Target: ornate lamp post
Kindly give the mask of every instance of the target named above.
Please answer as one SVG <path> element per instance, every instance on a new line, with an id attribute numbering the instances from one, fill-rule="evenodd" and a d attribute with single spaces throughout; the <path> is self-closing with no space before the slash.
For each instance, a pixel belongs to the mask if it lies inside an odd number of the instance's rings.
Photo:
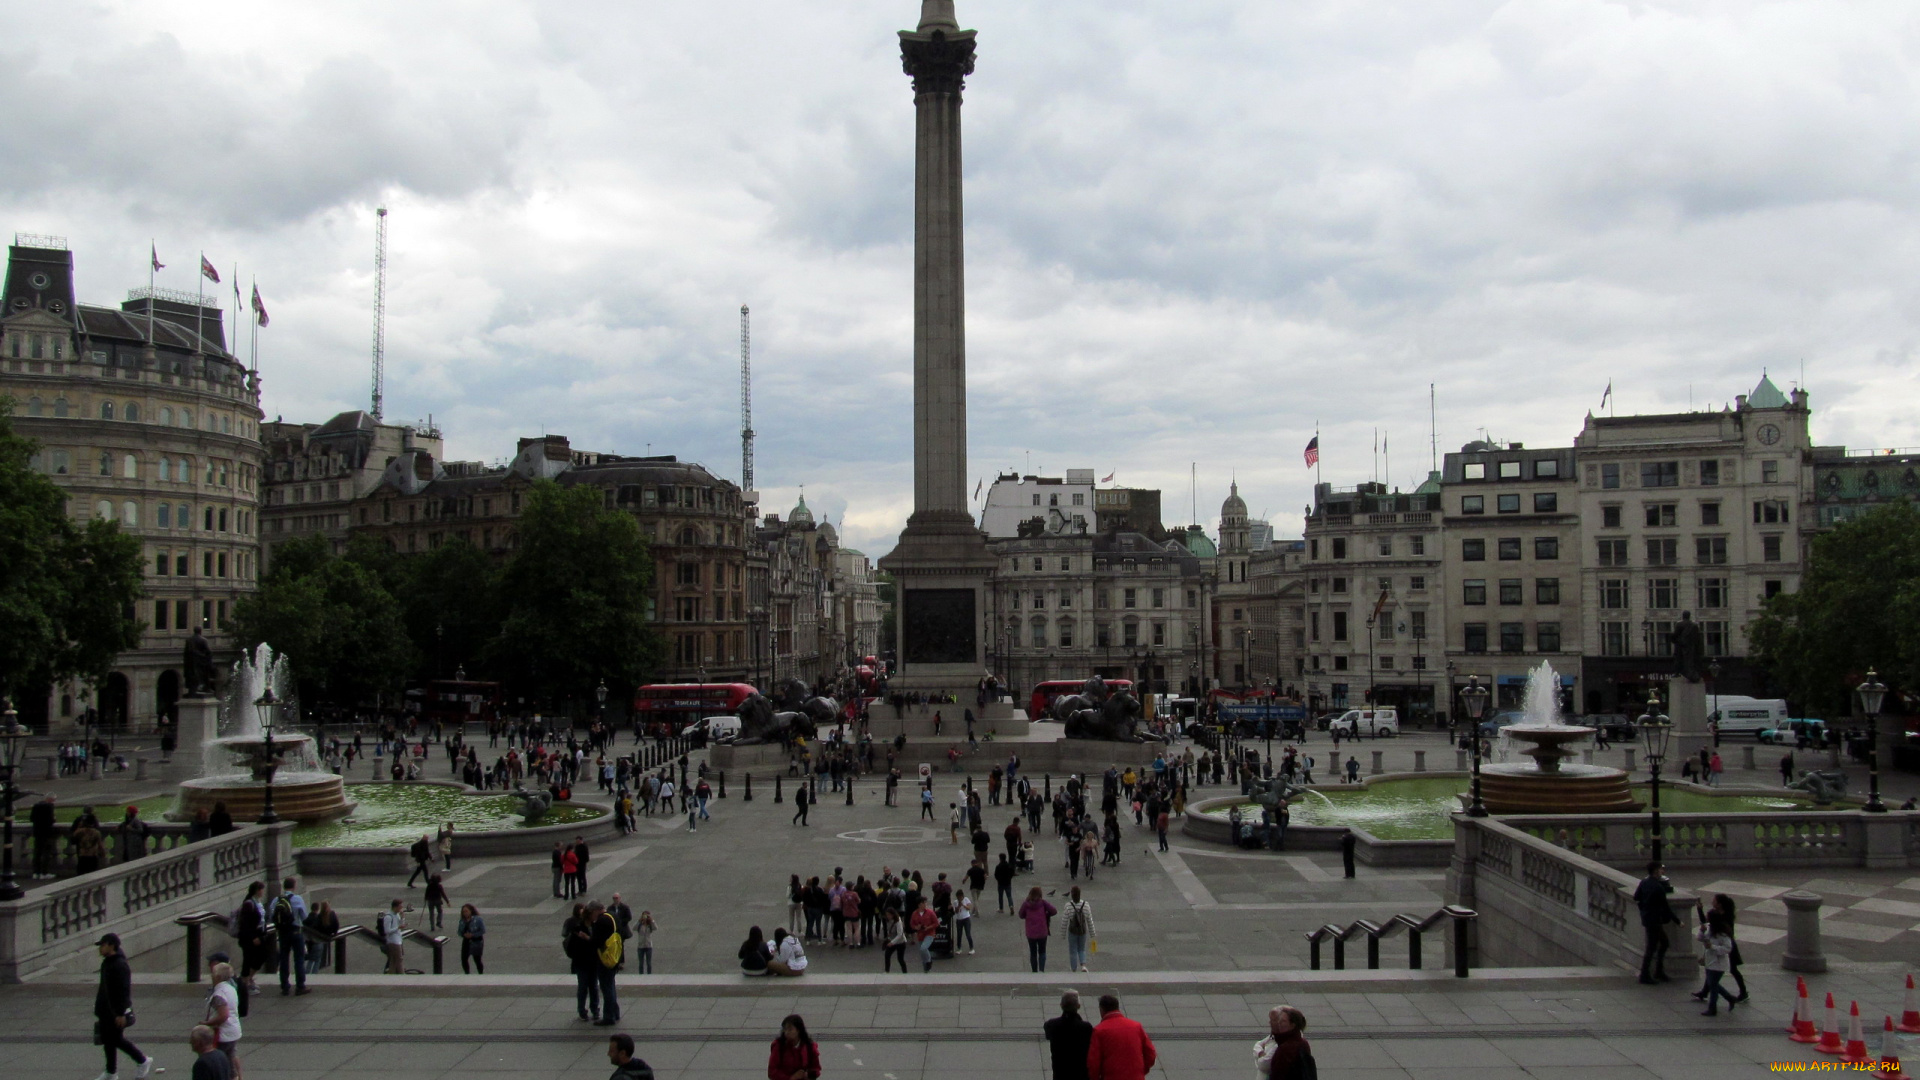
<path id="1" fill-rule="evenodd" d="M 5 703 L 4 713 L 0 713 L 0 753 L 5 757 L 0 762 L 4 767 L 4 861 L 0 863 L 0 901 L 19 900 L 25 892 L 16 882 L 14 868 L 14 807 L 17 771 L 28 731 L 19 724 L 18 715 L 10 701 Z"/>
<path id="2" fill-rule="evenodd" d="M 1480 737 L 1479 724 L 1484 714 L 1491 694 L 1487 689 L 1479 685 L 1477 676 L 1470 676 L 1468 685 L 1460 694 L 1462 705 L 1470 722 L 1473 752 L 1472 767 L 1471 804 L 1466 812 L 1471 817 L 1487 817 L 1488 813 L 1482 798 Z"/>
<path id="3" fill-rule="evenodd" d="M 595 694 L 597 705 L 597 718 L 604 726 L 604 714 L 609 691 L 603 677 L 598 683 L 595 690 Z"/>
<path id="4" fill-rule="evenodd" d="M 270 684 L 254 703 L 258 712 L 264 739 L 265 785 L 263 791 L 263 804 L 261 816 L 258 820 L 260 824 L 272 824 L 279 821 L 273 805 L 273 778 L 277 763 L 273 745 L 274 710 L 281 704 Z"/>
<path id="5" fill-rule="evenodd" d="M 1657 697 L 1650 697 L 1638 724 L 1642 736 L 1650 774 L 1651 808 L 1651 860 L 1656 863 L 1663 862 L 1664 836 L 1660 813 L 1660 767 L 1668 751 L 1672 730 L 1671 719 L 1660 711 L 1660 703 Z"/>
<path id="6" fill-rule="evenodd" d="M 1716 658 L 1709 663 L 1706 672 L 1709 688 L 1712 698 L 1712 723 L 1713 744 L 1717 749 L 1721 744 L 1721 735 L 1722 721 L 1719 715 L 1717 701 L 1718 680 L 1722 672 L 1722 666 Z"/>
<path id="7" fill-rule="evenodd" d="M 1870 739 L 1869 756 L 1870 798 L 1864 809 L 1869 812 L 1882 813 L 1888 809 L 1881 800 L 1879 781 L 1878 756 L 1878 718 L 1887 688 L 1877 680 L 1876 672 L 1870 668 L 1865 681 L 1856 687 L 1862 710 L 1867 720 Z"/>

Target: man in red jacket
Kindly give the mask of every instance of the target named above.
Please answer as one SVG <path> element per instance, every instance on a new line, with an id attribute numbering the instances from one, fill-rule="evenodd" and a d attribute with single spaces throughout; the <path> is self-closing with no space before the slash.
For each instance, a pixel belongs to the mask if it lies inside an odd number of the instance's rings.
<path id="1" fill-rule="evenodd" d="M 1122 1015 L 1117 997 L 1109 994 L 1098 999 L 1102 1021 L 1094 1028 L 1088 1054 L 1088 1074 L 1091 1080 L 1143 1080 L 1157 1060 L 1157 1051 L 1142 1025 Z"/>

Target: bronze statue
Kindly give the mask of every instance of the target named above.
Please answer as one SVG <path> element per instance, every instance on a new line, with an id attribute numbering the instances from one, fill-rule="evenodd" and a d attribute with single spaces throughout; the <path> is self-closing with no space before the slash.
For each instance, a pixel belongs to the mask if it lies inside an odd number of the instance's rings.
<path id="1" fill-rule="evenodd" d="M 1702 682 L 1704 653 L 1704 635 L 1701 626 L 1692 620 L 1690 612 L 1683 612 L 1681 621 L 1669 635 L 1678 673 L 1692 683 Z"/>
<path id="2" fill-rule="evenodd" d="M 783 742 L 794 736 L 813 738 L 817 736 L 818 724 L 813 713 L 800 708 L 788 708 L 784 703 L 792 694 L 791 682 L 805 691 L 804 685 L 796 680 L 785 680 L 776 692 L 784 702 L 777 712 L 775 702 L 757 693 L 750 695 L 735 712 L 741 721 L 741 729 L 733 745 L 757 745 L 772 742 Z M 796 704 L 804 706 L 812 703 L 803 701 Z M 813 701 L 827 701 L 817 698 Z"/>
<path id="3" fill-rule="evenodd" d="M 1142 712 L 1140 702 L 1127 690 L 1110 691 L 1101 677 L 1095 676 L 1085 682 L 1081 694 L 1064 696 L 1054 703 L 1053 716 L 1064 724 L 1066 738 L 1132 742 L 1148 741 L 1156 737 L 1139 733 L 1136 728 Z"/>
<path id="4" fill-rule="evenodd" d="M 211 647 L 200 628 L 196 627 L 184 647 L 183 665 L 187 696 L 203 696 L 213 691 L 214 675 L 214 665 Z"/>

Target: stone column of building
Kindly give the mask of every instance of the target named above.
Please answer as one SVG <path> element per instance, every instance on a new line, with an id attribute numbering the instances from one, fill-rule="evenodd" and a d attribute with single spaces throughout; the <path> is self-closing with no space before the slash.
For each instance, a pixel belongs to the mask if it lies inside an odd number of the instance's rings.
<path id="1" fill-rule="evenodd" d="M 895 687 L 965 693 L 985 675 L 986 585 L 996 563 L 967 508 L 965 318 L 960 118 L 961 90 L 974 65 L 975 32 L 959 29 L 951 0 L 924 0 L 919 27 L 899 33 L 904 69 L 913 79 L 916 104 L 914 371 L 915 507 L 895 549 L 880 562 L 899 581 L 898 652 L 900 667 Z"/>

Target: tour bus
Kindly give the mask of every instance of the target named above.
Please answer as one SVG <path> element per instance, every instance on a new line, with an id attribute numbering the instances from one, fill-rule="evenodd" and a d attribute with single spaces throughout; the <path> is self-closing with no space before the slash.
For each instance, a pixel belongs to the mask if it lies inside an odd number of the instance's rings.
<path id="1" fill-rule="evenodd" d="M 459 725 L 468 722 L 490 723 L 497 718 L 503 708 L 503 697 L 500 682 L 446 679 L 429 681 L 424 688 L 422 707 L 423 719 L 430 723 L 437 721 L 447 725 Z"/>
<path id="2" fill-rule="evenodd" d="M 657 684 L 640 686 L 635 692 L 633 710 L 636 722 L 646 730 L 678 734 L 705 717 L 735 712 L 757 690 L 752 685 L 741 683 L 720 684 Z"/>
<path id="3" fill-rule="evenodd" d="M 1030 697 L 1027 714 L 1030 721 L 1048 718 L 1051 705 L 1057 697 L 1082 693 L 1086 679 L 1074 680 L 1050 680 L 1036 684 Z M 1133 684 L 1129 679 L 1105 679 L 1109 691 L 1131 690 Z"/>
<path id="4" fill-rule="evenodd" d="M 1741 696 L 1721 695 L 1716 699 L 1717 711 L 1710 715 L 1709 720 L 1717 724 L 1717 729 L 1721 735 L 1748 734 L 1758 737 L 1763 730 L 1784 726 L 1791 717 L 1785 699 L 1759 699 Z"/>

